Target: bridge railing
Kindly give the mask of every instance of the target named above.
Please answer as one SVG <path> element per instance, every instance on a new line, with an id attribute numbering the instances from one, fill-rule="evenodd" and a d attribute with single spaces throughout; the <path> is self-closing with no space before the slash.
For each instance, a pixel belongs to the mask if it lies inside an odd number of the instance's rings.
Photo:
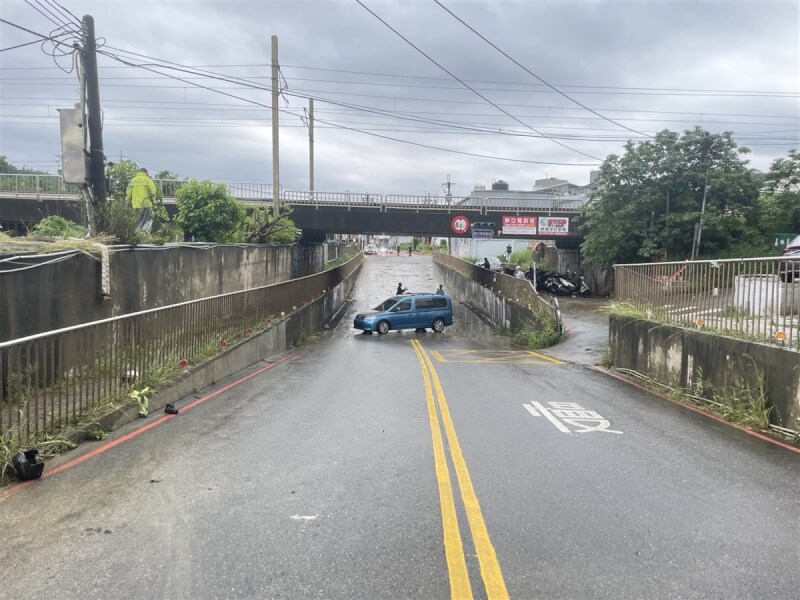
<path id="1" fill-rule="evenodd" d="M 272 184 L 254 182 L 250 183 L 246 182 L 215 182 L 211 183 L 224 185 L 230 194 L 241 201 L 246 202 L 268 202 L 272 201 L 273 188 Z M 171 200 L 175 198 L 178 190 L 189 183 L 189 180 L 176 180 L 156 179 L 154 181 L 161 194 L 164 199 Z"/>
<path id="2" fill-rule="evenodd" d="M 556 197 L 541 199 L 526 198 L 519 196 L 497 197 L 469 196 L 465 197 L 429 195 L 388 195 L 354 192 L 289 191 L 281 190 L 279 198 L 282 202 L 301 205 L 376 208 L 383 210 L 422 210 L 475 211 L 483 214 L 501 212 L 512 214 L 535 211 L 554 213 L 581 213 L 585 207 L 585 198 Z M 80 185 L 65 184 L 59 175 L 0 174 L 0 192 L 3 196 L 24 199 L 52 198 L 70 200 L 80 198 Z M 245 203 L 267 203 L 273 201 L 273 187 L 271 183 L 245 182 L 212 182 L 224 185 L 232 196 Z M 189 181 L 156 179 L 155 182 L 164 200 L 169 203 L 174 202 L 177 191 Z"/>
<path id="3" fill-rule="evenodd" d="M 484 213 L 491 212 L 498 212 L 515 213 L 535 211 L 552 213 L 571 212 L 583 212 L 587 201 L 583 198 L 573 199 L 560 197 L 546 198 L 523 198 L 510 196 L 508 197 L 487 197 L 483 198 Z"/>
<path id="4" fill-rule="evenodd" d="M 281 201 L 290 204 L 317 206 L 326 206 L 351 207 L 355 206 L 370 208 L 379 208 L 382 206 L 383 198 L 380 194 L 341 192 L 282 191 L 280 195 Z"/>
<path id="5" fill-rule="evenodd" d="M 37 199 L 44 195 L 52 197 L 76 198 L 80 193 L 80 186 L 71 184 L 65 184 L 61 176 L 55 175 L 29 174 L 18 174 L 0 174 L 0 194 L 21 198 L 32 198 Z"/>
<path id="6" fill-rule="evenodd" d="M 0 343 L 0 442 L 36 442 L 44 435 L 58 432 L 67 426 L 97 419 L 107 409 L 130 403 L 134 391 L 152 388 L 177 375 L 186 367 L 199 364 L 237 342 L 268 328 L 299 308 L 319 299 L 354 273 L 363 260 L 360 254 L 343 265 L 313 275 L 280 283 L 152 309 L 83 324 Z"/>
<path id="7" fill-rule="evenodd" d="M 386 208 L 399 209 L 430 210 L 462 210 L 460 203 L 466 199 L 462 197 L 453 197 L 429 195 L 422 196 L 406 195 L 385 195 L 384 205 Z"/>
<path id="8" fill-rule="evenodd" d="M 640 311 L 649 319 L 752 340 L 800 351 L 800 257 L 789 261 L 787 256 L 759 258 L 615 265 L 615 299 Z"/>

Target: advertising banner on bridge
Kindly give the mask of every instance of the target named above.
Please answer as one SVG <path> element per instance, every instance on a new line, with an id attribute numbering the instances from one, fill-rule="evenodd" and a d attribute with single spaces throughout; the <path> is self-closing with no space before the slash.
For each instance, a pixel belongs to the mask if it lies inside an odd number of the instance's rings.
<path id="1" fill-rule="evenodd" d="M 507 216 L 503 216 L 503 222 L 502 231 L 503 235 L 537 235 L 537 217 Z"/>
<path id="2" fill-rule="evenodd" d="M 569 218 L 563 217 L 539 217 L 539 233 L 544 234 L 560 236 L 567 236 L 569 233 Z"/>

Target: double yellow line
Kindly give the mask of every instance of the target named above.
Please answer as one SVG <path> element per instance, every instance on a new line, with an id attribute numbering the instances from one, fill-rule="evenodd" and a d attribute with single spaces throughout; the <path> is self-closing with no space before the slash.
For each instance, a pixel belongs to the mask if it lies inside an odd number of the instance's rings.
<path id="1" fill-rule="evenodd" d="M 449 449 L 477 556 L 488 600 L 501 600 L 509 598 L 501 569 L 484 520 L 458 440 L 443 390 L 437 373 L 429 356 L 418 340 L 412 340 L 412 344 L 419 360 L 423 377 L 432 436 L 436 472 L 440 498 L 446 556 L 450 580 L 451 598 L 456 599 L 473 598 L 472 590 L 465 558 L 463 540 L 460 531 L 454 497 L 453 485 L 447 460 L 439 417 L 440 412 Z"/>

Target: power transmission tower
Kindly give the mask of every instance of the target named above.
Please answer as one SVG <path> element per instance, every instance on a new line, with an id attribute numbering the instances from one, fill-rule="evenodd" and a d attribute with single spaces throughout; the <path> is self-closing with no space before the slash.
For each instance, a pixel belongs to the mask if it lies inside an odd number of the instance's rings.
<path id="1" fill-rule="evenodd" d="M 448 200 L 448 205 L 450 202 L 451 197 L 452 199 L 451 188 L 455 183 L 451 181 L 450 176 L 451 178 L 450 174 L 447 174 L 447 181 L 441 185 L 446 186 L 447 192 L 446 191 L 446 196 Z"/>

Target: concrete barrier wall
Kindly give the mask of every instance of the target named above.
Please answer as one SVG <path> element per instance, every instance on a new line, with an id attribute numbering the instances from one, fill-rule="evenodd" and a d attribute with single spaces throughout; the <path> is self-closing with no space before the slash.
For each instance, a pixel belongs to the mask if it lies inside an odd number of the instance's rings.
<path id="1" fill-rule="evenodd" d="M 189 395 L 221 381 L 247 367 L 299 345 L 305 338 L 321 331 L 344 307 L 354 288 L 360 269 L 360 263 L 358 268 L 345 279 L 314 301 L 302 307 L 260 334 L 247 339 L 235 345 L 202 364 L 190 369 L 157 391 L 150 400 L 150 413 L 162 410 L 167 403 L 175 403 Z M 138 419 L 138 405 L 132 403 L 103 418 L 96 424 L 91 424 L 79 431 L 73 432 L 70 437 L 77 441 L 85 440 L 89 432 L 99 426 L 104 429 L 112 429 Z M 320 273 L 318 287 L 322 287 L 329 278 Z M 353 260 L 361 261 L 363 256 Z"/>
<path id="2" fill-rule="evenodd" d="M 478 267 L 460 259 L 439 253 L 434 253 L 434 259 L 440 270 L 445 288 L 448 292 L 459 298 L 493 325 L 505 327 L 515 332 L 527 329 L 539 330 L 543 327 L 542 318 L 529 308 L 532 302 L 539 301 L 528 296 L 531 286 L 528 282 Z"/>
<path id="3" fill-rule="evenodd" d="M 110 247 L 110 299 L 105 301 L 100 296 L 100 262 L 82 254 L 76 254 L 55 262 L 47 255 L 17 260 L 15 266 L 0 270 L 0 342 L 55 329 L 162 306 L 281 282 L 319 272 L 324 266 L 324 252 L 322 246 L 211 245 L 201 244 L 183 244 L 157 247 Z M 35 266 L 20 271 L 21 266 Z"/>
<path id="4" fill-rule="evenodd" d="M 773 424 L 793 430 L 800 430 L 800 354 L 789 350 L 627 317 L 611 316 L 609 327 L 609 341 L 614 366 L 634 370 L 672 387 L 694 390 L 701 381 L 705 386 L 704 393 L 710 398 L 713 393 L 738 392 L 744 387 L 756 392 L 763 383 L 773 408 L 771 419 Z"/>

